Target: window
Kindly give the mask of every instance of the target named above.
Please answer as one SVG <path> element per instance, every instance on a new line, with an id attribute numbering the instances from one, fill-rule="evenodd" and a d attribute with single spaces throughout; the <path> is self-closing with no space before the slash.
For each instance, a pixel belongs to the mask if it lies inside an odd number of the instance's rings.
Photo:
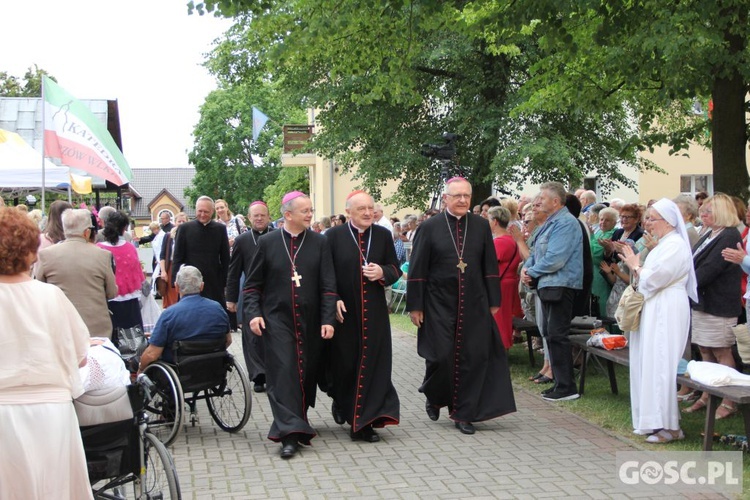
<path id="1" fill-rule="evenodd" d="M 702 191 L 707 193 L 709 196 L 713 194 L 713 179 L 712 175 L 706 174 L 700 175 L 682 175 L 680 179 L 680 188 L 681 194 L 685 194 L 693 196 L 697 193 Z"/>
<path id="2" fill-rule="evenodd" d="M 585 177 L 583 183 L 583 187 L 584 189 L 593 191 L 597 193 L 598 193 L 598 178 L 596 177 Z"/>

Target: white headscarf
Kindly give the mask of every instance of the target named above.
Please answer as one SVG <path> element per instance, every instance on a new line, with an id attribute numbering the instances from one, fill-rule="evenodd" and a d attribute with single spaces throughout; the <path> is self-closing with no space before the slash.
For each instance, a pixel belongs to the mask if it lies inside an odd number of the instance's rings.
<path id="1" fill-rule="evenodd" d="M 650 207 L 657 211 L 667 223 L 674 227 L 676 232 L 682 239 L 688 250 L 690 255 L 692 255 L 692 251 L 683 218 L 678 206 L 671 200 L 667 198 L 662 198 Z M 694 267 L 691 262 L 688 273 L 688 279 L 686 285 L 686 290 L 689 296 L 694 302 L 698 302 L 697 289 L 697 282 Z"/>

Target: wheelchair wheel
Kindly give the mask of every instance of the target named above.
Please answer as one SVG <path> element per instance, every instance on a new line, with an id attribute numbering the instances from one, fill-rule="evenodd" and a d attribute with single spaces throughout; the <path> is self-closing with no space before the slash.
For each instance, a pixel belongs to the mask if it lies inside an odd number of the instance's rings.
<path id="1" fill-rule="evenodd" d="M 166 446 L 171 445 L 175 440 L 181 428 L 184 414 L 184 398 L 177 374 L 169 365 L 158 362 L 148 366 L 144 371 L 154 384 L 156 391 L 152 396 L 152 400 L 146 405 L 145 410 L 149 414 L 148 431 L 154 435 Z"/>
<path id="2" fill-rule="evenodd" d="M 228 355 L 225 378 L 223 383 L 215 387 L 206 390 L 206 401 L 210 415 L 220 428 L 228 432 L 236 432 L 242 429 L 250 417 L 252 405 L 250 383 L 247 375 L 243 367 L 237 364 L 232 356 Z"/>
<path id="3" fill-rule="evenodd" d="M 174 463 L 170 454 L 162 442 L 149 432 L 146 432 L 143 437 L 144 441 L 144 461 L 145 465 L 142 476 L 142 485 L 145 498 L 180 499 L 181 493 L 178 479 Z"/>

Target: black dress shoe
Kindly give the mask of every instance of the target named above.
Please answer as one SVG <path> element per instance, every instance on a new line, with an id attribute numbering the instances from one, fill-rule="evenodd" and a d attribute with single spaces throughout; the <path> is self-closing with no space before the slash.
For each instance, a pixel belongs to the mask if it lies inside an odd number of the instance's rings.
<path id="1" fill-rule="evenodd" d="M 351 439 L 354 441 L 360 440 L 363 441 L 373 443 L 380 441 L 380 437 L 372 427 L 373 426 L 368 425 L 359 431 L 350 433 Z"/>
<path id="2" fill-rule="evenodd" d="M 475 427 L 469 422 L 455 422 L 455 426 L 460 432 L 464 434 L 471 435 L 475 433 Z"/>
<path id="3" fill-rule="evenodd" d="M 264 383 L 255 383 L 254 386 L 254 392 L 259 393 L 265 392 L 266 388 Z"/>
<path id="4" fill-rule="evenodd" d="M 282 440 L 281 459 L 289 459 L 293 457 L 297 452 L 299 447 L 298 442 L 296 437 L 287 437 Z"/>
<path id="5" fill-rule="evenodd" d="M 441 409 L 437 406 L 432 405 L 428 400 L 425 407 L 426 411 L 426 412 L 431 421 L 437 421 L 439 418 L 440 410 Z"/>
<path id="6" fill-rule="evenodd" d="M 333 418 L 336 424 L 343 425 L 346 421 L 344 416 L 339 407 L 335 401 L 334 402 L 333 400 L 331 409 Z"/>

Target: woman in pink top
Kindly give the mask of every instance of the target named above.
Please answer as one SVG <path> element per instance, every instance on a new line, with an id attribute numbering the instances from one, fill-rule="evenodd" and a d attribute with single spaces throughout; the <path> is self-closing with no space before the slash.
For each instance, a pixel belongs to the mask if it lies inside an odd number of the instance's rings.
<path id="1" fill-rule="evenodd" d="M 137 251 L 134 246 L 126 241 L 123 236 L 129 224 L 128 216 L 118 210 L 108 217 L 103 231 L 104 241 L 96 244 L 101 248 L 110 251 L 114 257 L 116 283 L 118 287 L 118 296 L 108 301 L 113 327 L 113 340 L 118 338 L 117 333 L 119 328 L 130 328 L 136 326 L 143 327 L 139 299 L 142 294 L 141 286 L 145 279 Z"/>
<path id="2" fill-rule="evenodd" d="M 36 259 L 40 231 L 25 214 L 12 208 L 0 208 L 0 323 L 3 327 L 0 336 L 0 456 L 0 499 L 29 499 L 36 498 L 81 499 L 92 498 L 84 452 L 72 399 L 83 393 L 78 367 L 85 364 L 89 341 L 88 329 L 73 305 L 59 287 L 31 279 L 27 270 Z"/>

